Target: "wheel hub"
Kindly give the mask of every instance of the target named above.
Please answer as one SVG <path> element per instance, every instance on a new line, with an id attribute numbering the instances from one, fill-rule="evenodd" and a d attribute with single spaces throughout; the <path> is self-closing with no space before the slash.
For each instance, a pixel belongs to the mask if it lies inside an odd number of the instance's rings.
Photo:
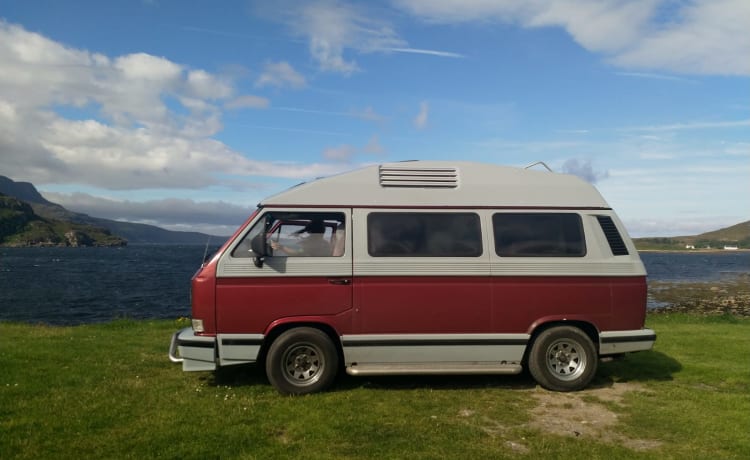
<path id="1" fill-rule="evenodd" d="M 571 380 L 583 373 L 587 365 L 587 358 L 586 354 L 581 352 L 580 347 L 577 343 L 564 339 L 555 342 L 550 345 L 548 349 L 547 366 L 550 372 L 556 376 L 556 378 L 563 380 Z"/>
<path id="2" fill-rule="evenodd" d="M 320 359 L 320 353 L 310 345 L 304 344 L 295 347 L 287 352 L 284 361 L 285 374 L 288 381 L 293 382 L 297 385 L 302 384 L 311 384 L 318 380 L 320 372 L 324 362 Z"/>
<path id="3" fill-rule="evenodd" d="M 561 350 L 556 353 L 555 359 L 562 365 L 566 365 L 569 364 L 571 360 L 571 355 Z"/>
<path id="4" fill-rule="evenodd" d="M 307 354 L 302 354 L 294 358 L 294 364 L 295 370 L 300 372 L 304 371 L 309 370 L 312 365 L 311 361 Z"/>

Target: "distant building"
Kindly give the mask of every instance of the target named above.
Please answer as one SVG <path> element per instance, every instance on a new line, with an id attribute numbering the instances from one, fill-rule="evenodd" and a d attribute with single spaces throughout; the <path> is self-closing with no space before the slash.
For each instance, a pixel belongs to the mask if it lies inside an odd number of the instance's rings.
<path id="1" fill-rule="evenodd" d="M 685 249 L 691 249 L 689 250 L 695 249 L 695 246 L 691 244 L 687 244 L 686 246 L 685 244 Z"/>
<path id="2" fill-rule="evenodd" d="M 738 250 L 738 246 L 725 245 L 724 248 L 724 250 L 734 250 L 734 251 Z"/>

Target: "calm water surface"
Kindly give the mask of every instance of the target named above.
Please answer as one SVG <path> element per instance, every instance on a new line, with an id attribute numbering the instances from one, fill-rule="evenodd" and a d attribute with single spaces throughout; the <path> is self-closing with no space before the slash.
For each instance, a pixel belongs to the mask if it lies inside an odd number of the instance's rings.
<path id="1" fill-rule="evenodd" d="M 106 321 L 118 318 L 153 319 L 173 319 L 190 314 L 189 301 L 190 279 L 202 262 L 205 246 L 143 246 L 133 245 L 123 248 L 0 248 L 0 320 L 55 324 L 77 324 Z M 643 253 L 642 258 L 652 280 L 677 281 L 713 281 L 750 272 L 750 252 L 731 253 Z"/>

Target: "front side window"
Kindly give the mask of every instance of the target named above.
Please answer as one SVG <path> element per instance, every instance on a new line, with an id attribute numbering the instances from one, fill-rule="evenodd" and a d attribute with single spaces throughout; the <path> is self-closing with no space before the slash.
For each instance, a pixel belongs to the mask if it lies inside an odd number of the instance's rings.
<path id="1" fill-rule="evenodd" d="M 498 213 L 493 215 L 493 225 L 496 254 L 502 257 L 582 257 L 586 255 L 586 250 L 581 218 L 577 213 Z"/>
<path id="2" fill-rule="evenodd" d="M 317 212 L 270 212 L 263 216 L 246 235 L 232 253 L 232 257 L 254 257 L 251 247 L 254 238 L 265 238 L 267 247 L 271 249 L 271 257 L 339 257 L 344 255 L 345 245 L 345 218 L 343 213 Z"/>
<path id="3" fill-rule="evenodd" d="M 368 253 L 374 257 L 479 257 L 482 253 L 480 217 L 473 213 L 414 213 L 374 212 L 367 215 Z"/>

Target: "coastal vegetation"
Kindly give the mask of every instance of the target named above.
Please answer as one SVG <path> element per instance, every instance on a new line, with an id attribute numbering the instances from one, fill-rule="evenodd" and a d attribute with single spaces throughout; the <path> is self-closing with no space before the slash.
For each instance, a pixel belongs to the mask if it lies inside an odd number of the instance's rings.
<path id="1" fill-rule="evenodd" d="M 703 250 L 723 250 L 726 246 L 741 249 L 750 249 L 750 221 L 747 221 L 725 228 L 692 236 L 660 237 L 634 238 L 633 240 L 638 250 L 659 250 L 680 251 Z"/>
<path id="2" fill-rule="evenodd" d="M 172 231 L 146 224 L 111 220 L 71 211 L 58 204 L 46 200 L 30 182 L 17 182 L 0 174 L 0 195 L 7 195 L 29 206 L 36 217 L 34 221 L 44 220 L 54 223 L 55 228 L 50 230 L 47 225 L 36 223 L 29 234 L 5 233 L 5 245 L 22 246 L 57 245 L 66 245 L 66 239 L 60 237 L 72 230 L 64 228 L 71 227 L 74 232 L 82 231 L 88 235 L 94 226 L 99 232 L 103 230 L 121 241 L 126 240 L 130 244 L 205 245 L 210 235 L 197 232 L 181 231 Z M 102 235 L 97 232 L 90 236 L 96 241 L 102 241 Z M 4 226 L 4 217 L 0 213 L 0 227 Z M 221 237 L 213 237 L 213 241 L 226 239 Z M 120 245 L 113 239 L 115 246 Z M 4 244 L 0 238 L 0 245 Z"/>
<path id="3" fill-rule="evenodd" d="M 29 204 L 10 196 L 0 194 L 0 246 L 18 247 L 39 246 L 123 246 L 127 244 L 125 240 L 112 234 L 107 229 L 90 225 L 44 218 L 36 214 Z"/>
<path id="4" fill-rule="evenodd" d="M 188 324 L 187 318 L 174 321 L 121 321 L 71 327 L 0 323 L 0 458 L 283 458 L 303 455 L 307 458 L 560 458 L 574 453 L 583 458 L 743 458 L 750 449 L 745 427 L 750 423 L 750 382 L 746 358 L 750 352 L 750 317 L 702 307 L 731 294 L 746 303 L 740 295 L 747 279 L 739 279 L 734 285 L 684 286 L 682 298 L 691 297 L 696 303 L 689 313 L 666 310 L 649 316 L 646 323 L 659 335 L 654 349 L 602 364 L 590 389 L 575 393 L 552 393 L 539 389 L 529 376 L 451 376 L 358 378 L 342 375 L 330 392 L 300 397 L 281 397 L 267 382 L 260 366 L 230 367 L 216 373 L 184 373 L 165 358 L 170 333 Z M 675 286 L 674 299 L 680 300 Z"/>

